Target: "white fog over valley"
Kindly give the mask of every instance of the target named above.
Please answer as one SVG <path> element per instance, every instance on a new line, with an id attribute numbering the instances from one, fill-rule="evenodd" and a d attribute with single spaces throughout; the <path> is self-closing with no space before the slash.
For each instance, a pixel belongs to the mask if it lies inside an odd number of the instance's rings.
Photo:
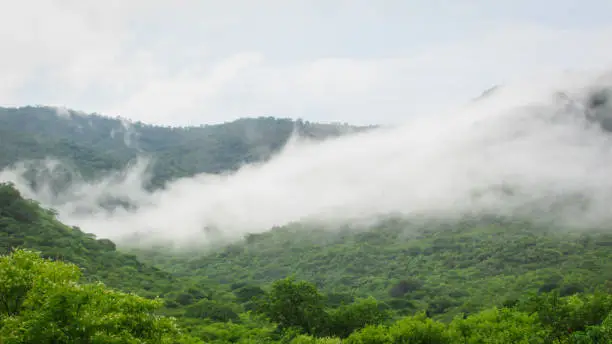
<path id="1" fill-rule="evenodd" d="M 293 222 L 308 222 L 332 230 L 339 226 L 368 224 L 383 216 L 454 219 L 467 215 L 490 214 L 525 217 L 575 229 L 598 227 L 612 220 L 612 117 L 612 108 L 602 90 L 611 85 L 612 2 L 603 0 L 513 1 L 454 0 L 428 1 L 230 1 L 221 3 L 209 0 L 153 1 L 25 0 L 6 4 L 0 16 L 0 42 L 3 48 L 0 66 L 0 107 L 9 108 L 43 105 L 57 109 L 48 115 L 92 127 L 83 117 L 89 112 L 122 119 L 107 135 L 137 149 L 139 141 L 133 122 L 169 127 L 200 126 L 256 117 L 301 119 L 314 123 L 345 123 L 358 126 L 380 124 L 380 128 L 318 142 L 295 136 L 271 159 L 220 175 L 189 175 L 223 159 L 202 159 L 194 170 L 167 170 L 168 186 L 152 191 L 146 186 L 155 155 L 143 155 L 123 171 L 117 171 L 97 180 L 74 180 L 68 189 L 56 195 L 44 186 L 71 167 L 48 155 L 35 190 L 30 188 L 24 176 L 27 160 L 10 166 L 31 152 L 36 159 L 51 151 L 36 139 L 47 129 L 40 116 L 27 134 L 34 148 L 21 143 L 21 118 L 4 133 L 13 139 L 0 180 L 14 182 L 22 194 L 56 210 L 61 221 L 123 244 L 134 235 L 174 243 L 212 242 L 213 237 L 235 240 Z M 92 163 L 107 152 L 89 154 L 96 139 L 78 147 L 82 157 L 70 150 L 60 158 L 80 160 L 97 174 L 99 166 L 120 166 L 125 162 L 121 151 L 112 162 Z M 110 210 L 99 205 L 111 199 L 129 200 L 131 207 Z M 167 154 L 180 154 L 182 141 L 159 144 L 180 148 Z M 243 156 L 227 149 L 224 156 L 242 161 Z M 501 86 L 479 98 L 479 94 L 495 85 Z M 62 136 L 62 144 L 71 145 L 70 136 Z"/>
<path id="2" fill-rule="evenodd" d="M 1 171 L 0 179 L 14 181 L 25 195 L 57 210 L 62 220 L 99 236 L 120 240 L 138 231 L 152 238 L 185 243 L 196 237 L 206 242 L 206 228 L 213 228 L 229 239 L 240 239 L 246 234 L 266 231 L 275 226 L 297 221 L 313 221 L 331 228 L 341 224 L 356 224 L 389 214 L 449 218 L 468 214 L 537 215 L 533 219 L 549 221 L 572 228 L 598 227 L 612 220 L 609 205 L 612 201 L 612 134 L 601 127 L 612 113 L 605 91 L 612 83 L 609 73 L 580 72 L 541 75 L 503 86 L 484 97 L 448 112 L 412 114 L 400 125 L 342 137 L 321 142 L 310 142 L 294 136 L 282 151 L 266 163 L 243 166 L 238 172 L 225 175 L 203 175 L 175 180 L 165 189 L 149 193 L 142 186 L 147 177 L 146 165 L 155 161 L 141 160 L 119 178 L 111 176 L 98 182 L 74 183 L 66 193 L 53 197 L 43 191 L 34 192 L 26 186 L 18 168 Z M 138 209 L 106 211 L 96 205 L 107 196 L 130 198 Z M 582 197 L 581 201 L 562 204 L 568 197 Z"/>
<path id="3" fill-rule="evenodd" d="M 612 343 L 612 0 L 19 0 L 0 0 L 0 315 L 0 344 L 148 343 L 153 344 L 561 344 Z"/>

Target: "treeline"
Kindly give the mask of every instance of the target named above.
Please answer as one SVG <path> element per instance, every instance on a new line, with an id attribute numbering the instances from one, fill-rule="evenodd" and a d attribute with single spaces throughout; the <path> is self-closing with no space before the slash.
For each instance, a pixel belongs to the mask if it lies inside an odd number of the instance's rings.
<path id="1" fill-rule="evenodd" d="M 235 170 L 247 163 L 264 161 L 281 149 L 293 133 L 314 139 L 324 139 L 370 129 L 373 127 L 359 127 L 346 124 L 321 124 L 304 121 L 270 117 L 246 118 L 221 124 L 184 127 L 170 127 L 150 125 L 140 122 L 129 122 L 123 119 L 69 111 L 59 115 L 56 108 L 27 106 L 18 108 L 0 108 L 0 146 L 2 150 L 0 157 L 0 170 L 22 161 L 33 160 L 37 161 L 48 158 L 59 159 L 85 179 L 90 179 L 110 171 L 122 169 L 139 156 L 152 158 L 154 163 L 151 169 L 151 182 L 147 187 L 160 188 L 168 181 L 201 173 L 218 173 Z M 63 188 L 62 181 L 56 181 L 58 190 Z"/>
<path id="2" fill-rule="evenodd" d="M 314 286 L 304 282 L 296 283 L 290 280 L 282 280 L 275 283 L 261 311 L 282 330 L 285 335 L 295 334 L 294 343 L 344 342 L 349 343 L 524 343 L 607 343 L 612 341 L 612 295 L 602 292 L 587 294 L 579 293 L 561 298 L 558 291 L 526 295 L 521 299 L 468 315 L 462 313 L 447 323 L 431 319 L 425 312 L 393 320 L 392 313 L 382 310 L 374 299 L 363 300 L 326 312 L 322 307 Z"/>
<path id="3" fill-rule="evenodd" d="M 252 297 L 255 309 L 242 314 L 237 318 L 222 322 L 210 321 L 181 329 L 174 318 L 159 316 L 157 312 L 163 305 L 163 300 L 153 300 L 109 289 L 102 284 L 79 284 L 80 270 L 73 264 L 44 259 L 34 252 L 19 249 L 8 255 L 0 256 L 0 342 L 4 344 L 31 343 L 47 344 L 80 343 L 290 343 L 416 343 L 607 343 L 612 341 L 612 295 L 605 293 L 582 294 L 560 297 L 557 291 L 526 296 L 517 301 L 469 315 L 461 315 L 446 323 L 431 319 L 424 313 L 397 318 L 374 299 L 362 299 L 353 303 L 330 309 L 325 306 L 324 297 L 313 284 L 288 278 L 275 282 L 268 291 Z M 208 307 L 201 307 L 202 312 L 206 312 Z"/>
<path id="4" fill-rule="evenodd" d="M 78 284 L 81 272 L 75 265 L 41 258 L 37 253 L 23 250 L 15 250 L 12 254 L 0 257 L 0 343 L 11 344 L 38 343 L 36 344 L 86 343 L 202 343 L 196 339 L 182 333 L 171 318 L 159 317 L 154 312 L 162 303 L 158 300 L 150 300 L 134 295 L 108 289 L 102 284 Z"/>
<path id="5" fill-rule="evenodd" d="M 186 252 L 184 257 L 162 250 L 155 250 L 135 252 L 139 260 L 167 271 L 172 271 L 174 276 L 190 279 L 205 275 L 210 281 L 231 289 L 238 284 L 266 286 L 287 276 L 312 282 L 326 295 L 330 305 L 352 302 L 356 298 L 374 297 L 400 314 L 409 315 L 422 310 L 437 320 L 450 321 L 457 314 L 472 314 L 494 305 L 499 305 L 508 300 L 519 298 L 522 294 L 558 290 L 561 296 L 568 296 L 578 292 L 592 293 L 597 286 L 612 289 L 612 237 L 609 232 L 580 231 L 565 232 L 553 227 L 535 226 L 527 222 L 513 221 L 467 221 L 448 224 L 433 224 L 419 227 L 405 220 L 390 219 L 379 223 L 366 230 L 351 228 L 332 230 L 302 225 L 283 226 L 261 234 L 249 235 L 245 240 L 212 252 Z"/>
<path id="6" fill-rule="evenodd" d="M 149 263 L 117 249 L 115 244 L 59 222 L 52 211 L 22 197 L 12 185 L 4 183 L 0 188 L 0 343 L 340 343 L 606 343 L 611 341 L 610 248 L 610 234 L 584 233 L 571 236 L 545 229 L 531 228 L 522 223 L 489 225 L 459 224 L 449 228 L 405 233 L 402 221 L 388 221 L 368 232 L 342 231 L 330 236 L 323 231 L 308 231 L 304 228 L 287 227 L 247 238 L 244 242 L 191 260 L 161 252 L 139 253 Z M 34 248 L 41 254 L 17 248 Z"/>

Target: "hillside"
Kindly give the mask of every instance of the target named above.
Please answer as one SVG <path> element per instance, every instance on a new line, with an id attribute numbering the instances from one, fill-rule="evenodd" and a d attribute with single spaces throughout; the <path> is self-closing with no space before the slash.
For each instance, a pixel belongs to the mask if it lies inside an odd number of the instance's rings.
<path id="1" fill-rule="evenodd" d="M 296 223 L 274 228 L 262 234 L 249 234 L 243 240 L 224 247 L 178 251 L 159 247 L 143 250 L 129 249 L 57 221 L 55 212 L 25 198 L 11 184 L 0 184 L 0 256 L 21 248 L 40 250 L 42 257 L 76 264 L 83 273 L 85 283 L 99 281 L 114 289 L 136 293 L 149 299 L 159 295 L 163 299 L 139 308 L 148 310 L 142 319 L 156 315 L 174 316 L 182 329 L 198 340 L 215 343 L 398 343 L 594 343 L 612 339 L 612 236 L 608 229 L 569 231 L 516 219 L 466 219 L 454 222 L 415 222 L 405 218 L 389 218 L 367 228 L 325 228 Z M 165 181 L 200 172 L 218 173 L 231 170 L 246 162 L 263 160 L 282 146 L 294 129 L 319 139 L 364 129 L 311 124 L 270 118 L 246 119 L 220 125 L 194 128 L 165 128 L 136 123 L 124 126 L 120 120 L 95 115 L 57 114 L 53 108 L 27 108 L 1 110 L 0 140 L 3 145 L 3 167 L 22 160 L 59 157 L 88 177 L 124 166 L 139 154 L 155 156 L 154 187 L 161 187 Z M 25 311 L 44 329 L 52 324 L 71 334 L 76 330 L 49 315 L 66 306 L 59 301 L 38 309 Z M 12 263 L 21 259 L 37 261 L 33 255 L 20 250 L 0 258 L 0 272 L 21 269 L 24 275 L 48 273 Z M 24 315 L 8 313 L 0 303 L 0 334 L 9 333 L 19 343 Z M 81 298 L 84 289 L 103 296 L 110 294 L 91 285 L 71 289 L 64 283 L 58 300 L 71 300 L 76 304 L 96 297 Z M 113 331 L 125 326 L 137 334 L 137 320 L 129 320 L 127 325 L 113 325 Z M 132 307 L 118 309 L 108 306 L 118 319 Z M 36 291 L 31 298 L 39 298 L 59 291 Z M 91 315 L 75 313 L 74 317 L 85 324 Z M 129 299 L 128 303 L 140 304 L 143 300 Z M 59 271 L 72 269 L 58 264 Z M 83 332 L 83 342 L 92 342 Z"/>
<path id="2" fill-rule="evenodd" d="M 86 281 L 102 281 L 112 287 L 127 291 L 134 291 L 146 295 L 160 295 L 170 289 L 175 280 L 170 274 L 142 263 L 135 256 L 117 251 L 115 243 L 107 239 L 98 239 L 93 235 L 82 231 L 78 228 L 65 225 L 57 220 L 52 210 L 42 208 L 34 201 L 24 199 L 16 189 L 10 184 L 2 183 L 0 187 L 0 254 L 5 254 L 16 248 L 28 248 L 40 251 L 43 257 L 71 262 L 77 265 L 83 270 Z"/>
<path id="3" fill-rule="evenodd" d="M 8 343 L 136 342 L 149 343 L 351 343 L 600 343 L 612 340 L 612 296 L 602 287 L 609 278 L 609 236 L 596 234 L 571 237 L 550 231 L 529 227 L 524 223 L 488 223 L 468 222 L 448 228 L 428 226 L 429 230 L 420 231 L 406 222 L 389 220 L 370 231 L 357 232 L 353 229 L 330 234 L 322 231 L 307 232 L 297 227 L 278 228 L 269 233 L 249 236 L 244 244 L 238 244 L 212 255 L 189 260 L 184 254 L 158 263 L 173 271 L 174 277 L 140 263 L 132 256 L 116 251 L 113 242 L 96 238 L 56 221 L 53 213 L 24 198 L 8 183 L 0 186 L 0 227 L 4 252 L 17 246 L 35 248 L 55 261 L 42 260 L 35 254 L 18 249 L 10 255 L 0 255 L 0 338 Z M 145 290 L 167 289 L 163 300 L 149 300 L 86 282 L 99 279 L 122 290 Z M 77 263 L 88 278 L 78 284 L 79 270 L 61 260 Z M 281 277 L 294 274 L 315 283 Z M 252 283 L 257 280 L 268 281 L 262 288 Z M 380 295 L 386 302 L 377 301 L 370 295 Z M 152 255 L 158 258 L 165 256 L 162 250 Z M 462 305 L 460 314 L 453 308 Z"/>
<path id="4" fill-rule="evenodd" d="M 248 236 L 245 241 L 199 257 L 165 259 L 157 252 L 142 252 L 138 254 L 143 260 L 181 276 L 204 276 L 223 284 L 264 285 L 288 276 L 311 281 L 324 291 L 336 298 L 338 303 L 360 297 L 373 296 L 403 314 L 425 311 L 437 318 L 449 319 L 459 313 L 472 313 L 493 305 L 500 305 L 520 297 L 523 293 L 557 290 L 563 295 L 592 290 L 601 287 L 612 288 L 612 237 L 609 233 L 584 232 L 580 233 L 563 232 L 554 228 L 539 228 L 526 222 L 496 221 L 465 221 L 461 223 L 417 226 L 405 220 L 387 220 L 365 231 L 348 228 L 333 231 L 296 225 L 279 228 L 267 233 Z"/>
<path id="5" fill-rule="evenodd" d="M 159 187 L 170 180 L 199 173 L 217 173 L 233 170 L 246 163 L 266 160 L 283 146 L 294 131 L 300 135 L 318 140 L 366 129 L 370 127 L 356 127 L 343 124 L 320 124 L 269 117 L 247 118 L 221 124 L 192 127 L 164 127 L 145 124 L 140 122 L 132 123 L 122 119 L 45 107 L 22 107 L 18 108 L 0 108 L 0 144 L 3 153 L 0 157 L 0 170 L 20 161 L 53 158 L 59 159 L 72 166 L 86 178 L 124 167 L 138 156 L 152 157 L 155 162 L 152 172 L 152 187 Z"/>

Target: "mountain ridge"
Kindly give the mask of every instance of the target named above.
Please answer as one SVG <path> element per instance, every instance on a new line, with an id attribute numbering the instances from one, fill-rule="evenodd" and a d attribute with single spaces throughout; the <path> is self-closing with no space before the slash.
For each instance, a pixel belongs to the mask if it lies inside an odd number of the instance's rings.
<path id="1" fill-rule="evenodd" d="M 455 221 L 448 223 L 428 223 L 388 217 L 365 228 L 327 228 L 299 223 L 276 227 L 265 233 L 247 234 L 243 240 L 208 251 L 195 249 L 178 253 L 162 247 L 129 249 L 61 223 L 56 217 L 57 213 L 23 197 L 12 184 L 0 184 L 0 247 L 5 254 L 17 247 L 39 249 L 45 257 L 74 262 L 83 269 L 88 281 L 102 281 L 114 288 L 136 292 L 149 298 L 164 297 L 160 314 L 173 316 L 192 336 L 211 343 L 279 342 L 292 344 L 425 342 L 434 343 L 510 343 L 578 343 L 577 338 L 612 338 L 612 292 L 611 237 L 609 230 L 573 232 L 550 226 L 492 216 L 484 221 Z M 141 150 L 165 153 L 163 164 L 179 163 L 177 168 L 156 171 L 161 188 L 164 181 L 198 172 L 198 168 L 213 160 L 209 171 L 229 171 L 253 159 L 261 161 L 296 132 L 294 122 L 270 118 L 250 119 L 215 127 L 205 141 L 198 140 L 203 129 L 170 129 L 141 127 L 135 134 L 120 120 L 106 122 L 96 136 L 80 132 L 88 122 L 67 128 L 62 117 L 51 118 L 40 109 L 26 108 L 26 116 L 0 115 L 0 144 L 19 161 L 58 155 L 73 163 L 76 169 L 94 174 L 124 167 Z M 349 134 L 334 128 L 327 131 L 303 124 L 317 138 Z M 217 150 L 199 152 L 202 142 L 217 143 Z M 0 308 L 0 330 L 20 328 L 4 326 L 6 317 Z M 201 164 L 179 165 L 196 156 Z M 50 310 L 64 311 L 60 303 Z"/>
<path id="2" fill-rule="evenodd" d="M 315 140 L 321 140 L 371 129 L 375 126 L 362 127 L 339 123 L 323 124 L 285 118 L 264 117 L 244 118 L 226 123 L 185 127 L 158 126 L 116 118 L 67 110 L 59 111 L 55 108 L 26 106 L 17 108 L 0 108 L 0 141 L 5 153 L 0 159 L 0 169 L 7 168 L 22 160 L 41 160 L 49 157 L 58 158 L 66 163 L 71 164 L 87 179 L 98 174 L 123 168 L 140 156 L 154 156 L 156 161 L 152 173 L 151 187 L 160 188 L 167 182 L 177 178 L 191 176 L 200 173 L 219 173 L 234 170 L 247 163 L 265 161 L 281 149 L 293 134 Z"/>

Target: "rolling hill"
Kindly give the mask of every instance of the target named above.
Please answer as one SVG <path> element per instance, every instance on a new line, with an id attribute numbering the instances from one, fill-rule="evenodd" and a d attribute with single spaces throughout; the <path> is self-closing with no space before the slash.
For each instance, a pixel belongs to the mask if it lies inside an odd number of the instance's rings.
<path id="1" fill-rule="evenodd" d="M 102 281 L 111 288 L 137 293 L 150 298 L 161 296 L 164 300 L 158 314 L 176 317 L 178 324 L 195 338 L 211 343 L 407 343 L 592 343 L 612 339 L 612 262 L 612 236 L 609 229 L 570 231 L 514 218 L 464 219 L 452 222 L 415 222 L 405 218 L 387 218 L 367 228 L 325 227 L 296 223 L 276 227 L 265 233 L 247 235 L 242 241 L 212 249 L 171 250 L 163 247 L 131 250 L 58 221 L 55 212 L 23 197 L 12 184 L 0 183 L 0 252 L 4 259 L 17 248 L 35 249 L 48 259 L 74 263 L 82 270 L 86 282 Z M 294 130 L 319 140 L 368 128 L 307 123 L 273 118 L 244 119 L 220 125 L 185 128 L 167 128 L 72 112 L 58 113 L 55 108 L 29 107 L 0 110 L 1 168 L 20 161 L 53 157 L 68 163 L 87 178 L 123 167 L 140 154 L 155 157 L 152 188 L 162 187 L 166 181 L 202 172 L 221 173 L 254 161 L 265 161 L 286 142 Z M 0 304 L 0 332 L 16 324 L 20 315 L 5 313 Z M 43 320 L 58 327 L 59 321 Z M 61 298 L 77 300 L 77 294 Z"/>
<path id="2" fill-rule="evenodd" d="M 357 127 L 344 124 L 322 124 L 269 117 L 246 118 L 222 124 L 193 127 L 165 127 L 149 125 L 139 122 L 132 123 L 124 119 L 46 107 L 22 107 L 18 108 L 0 108 L 0 145 L 4 153 L 0 156 L 0 170 L 21 161 L 38 160 L 49 158 L 57 159 L 72 167 L 87 179 L 114 170 L 121 169 L 139 156 L 153 158 L 154 162 L 150 188 L 156 188 L 171 180 L 200 173 L 218 173 L 234 170 L 246 163 L 263 161 L 282 148 L 293 133 L 316 140 L 367 130 L 372 127 Z"/>
<path id="3" fill-rule="evenodd" d="M 346 228 L 333 231 L 296 225 L 281 227 L 263 234 L 250 234 L 244 241 L 198 257 L 191 253 L 181 261 L 176 255 L 171 259 L 153 251 L 136 253 L 142 260 L 179 276 L 199 275 L 229 286 L 236 284 L 267 285 L 278 279 L 290 276 L 313 282 L 323 291 L 336 298 L 338 303 L 372 295 L 403 314 L 427 310 L 432 317 L 449 319 L 460 313 L 470 313 L 519 298 L 526 293 L 559 290 L 562 295 L 594 290 L 601 287 L 612 288 L 612 264 L 607 258 L 612 256 L 612 235 L 608 232 L 568 232 L 551 227 L 536 226 L 526 221 L 466 221 L 449 224 L 416 225 L 400 218 L 384 221 L 366 230 Z"/>
<path id="4" fill-rule="evenodd" d="M 41 208 L 36 202 L 22 198 L 12 185 L 3 183 L 0 187 L 0 232 L 4 254 L 18 247 L 35 249 L 48 258 L 76 263 L 83 270 L 87 281 L 105 281 L 109 286 L 150 296 L 163 295 L 164 303 L 158 314 L 176 317 L 177 323 L 188 333 L 186 338 L 174 325 L 164 325 L 164 318 L 151 314 L 153 304 L 146 306 L 140 298 L 120 301 L 129 296 L 108 290 L 95 294 L 100 286 L 61 284 L 62 289 L 46 284 L 47 292 L 29 286 L 27 298 L 59 299 L 35 309 L 24 304 L 20 313 L 10 313 L 0 303 L 0 334 L 12 340 L 22 340 L 25 332 L 31 338 L 70 336 L 87 340 L 94 329 L 85 332 L 49 315 L 67 312 L 73 303 L 89 309 L 99 298 L 108 298 L 122 305 L 92 308 L 98 312 L 114 314 L 112 319 L 123 319 L 130 314 L 135 318 L 126 322 L 95 325 L 109 337 L 110 333 L 151 338 L 144 342 L 153 343 L 159 329 L 144 333 L 139 330 L 157 320 L 187 343 L 245 343 L 249 342 L 340 343 L 344 337 L 347 343 L 407 342 L 426 343 L 596 343 L 611 339 L 612 299 L 610 292 L 610 235 L 605 233 L 585 233 L 573 236 L 549 229 L 531 227 L 526 223 L 468 221 L 448 227 L 440 224 L 418 229 L 413 224 L 390 219 L 369 230 L 359 232 L 348 228 L 339 232 L 291 227 L 278 228 L 268 233 L 248 236 L 245 241 L 215 252 L 198 256 L 196 252 L 175 253 L 160 251 L 138 252 L 144 263 L 123 252 L 110 241 L 97 238 L 58 222 L 52 210 Z M 0 276 L 9 285 L 8 296 L 19 292 L 10 285 L 19 281 L 1 274 L 46 273 L 68 268 L 27 264 L 23 252 L 18 250 L 15 257 L 0 255 Z M 77 307 L 73 322 L 90 323 L 89 313 L 80 314 Z M 125 302 L 138 303 L 139 316 Z M 32 328 L 33 324 L 39 327 L 54 326 L 53 332 Z M 299 282 L 291 276 L 313 282 Z M 6 266 L 12 259 L 19 263 Z"/>

